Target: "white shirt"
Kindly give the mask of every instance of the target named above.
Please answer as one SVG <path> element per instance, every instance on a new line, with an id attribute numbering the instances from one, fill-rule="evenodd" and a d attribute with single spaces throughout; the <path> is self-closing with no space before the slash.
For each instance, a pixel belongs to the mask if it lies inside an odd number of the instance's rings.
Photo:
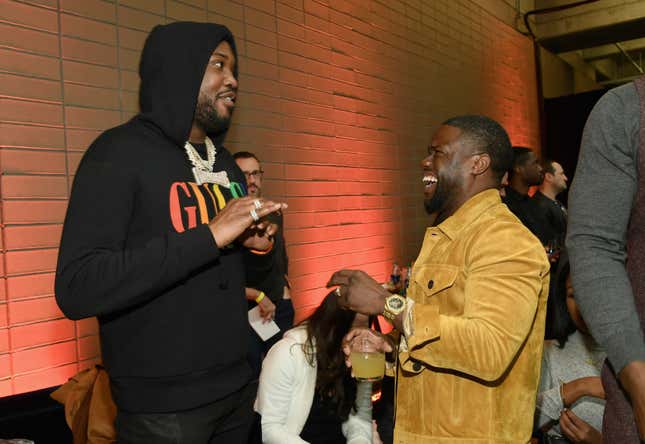
<path id="1" fill-rule="evenodd" d="M 317 369 L 308 362 L 303 348 L 307 335 L 305 327 L 300 326 L 286 332 L 283 338 L 272 347 L 263 362 L 255 408 L 262 418 L 261 422 L 263 442 L 269 444 L 299 444 L 308 443 L 299 437 L 308 417 L 314 397 Z M 371 403 L 372 383 L 357 383 L 356 410 L 351 412 L 348 419 L 342 425 L 342 430 L 348 444 L 372 444 Z"/>

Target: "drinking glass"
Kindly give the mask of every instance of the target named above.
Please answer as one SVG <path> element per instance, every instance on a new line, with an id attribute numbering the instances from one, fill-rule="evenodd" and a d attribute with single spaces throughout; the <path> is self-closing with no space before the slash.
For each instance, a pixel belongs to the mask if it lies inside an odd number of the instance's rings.
<path id="1" fill-rule="evenodd" d="M 355 337 L 350 344 L 350 359 L 353 370 L 353 377 L 360 381 L 377 381 L 382 379 L 384 375 L 385 365 L 385 356 L 383 352 L 378 350 L 375 341 L 375 336 L 367 330 L 365 333 Z"/>

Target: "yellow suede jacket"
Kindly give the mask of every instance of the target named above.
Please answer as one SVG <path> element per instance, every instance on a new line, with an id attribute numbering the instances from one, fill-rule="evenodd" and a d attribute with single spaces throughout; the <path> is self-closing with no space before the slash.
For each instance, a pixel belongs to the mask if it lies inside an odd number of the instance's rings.
<path id="1" fill-rule="evenodd" d="M 427 229 L 421 251 L 414 265 L 408 293 L 414 304 L 408 316 L 410 331 L 403 337 L 399 355 L 398 383 L 394 442 L 400 444 L 527 444 L 531 436 L 543 345 L 546 302 L 549 283 L 549 264 L 542 244 L 502 203 L 497 190 L 486 190 L 469 199 L 456 213 L 437 226 Z"/>

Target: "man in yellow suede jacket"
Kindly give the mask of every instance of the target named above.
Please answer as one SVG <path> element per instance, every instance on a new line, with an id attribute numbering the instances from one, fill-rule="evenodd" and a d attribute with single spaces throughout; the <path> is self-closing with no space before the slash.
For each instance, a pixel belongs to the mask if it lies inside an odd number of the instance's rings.
<path id="1" fill-rule="evenodd" d="M 332 276 L 328 286 L 338 285 L 337 294 L 347 308 L 366 314 L 384 314 L 402 334 L 398 350 L 398 380 L 394 442 L 401 444 L 449 443 L 478 444 L 525 444 L 530 441 L 540 370 L 549 275 L 549 264 L 541 243 L 501 202 L 497 189 L 512 160 L 512 148 L 506 132 L 497 122 L 482 116 L 462 116 L 447 120 L 433 136 L 427 156 L 422 162 L 426 212 L 435 216 L 434 225 L 427 229 L 421 251 L 415 263 L 406 299 L 390 294 L 363 271 L 341 269 Z M 391 351 L 391 343 L 382 338 L 381 347 Z M 355 329 L 345 339 L 366 333 Z"/>

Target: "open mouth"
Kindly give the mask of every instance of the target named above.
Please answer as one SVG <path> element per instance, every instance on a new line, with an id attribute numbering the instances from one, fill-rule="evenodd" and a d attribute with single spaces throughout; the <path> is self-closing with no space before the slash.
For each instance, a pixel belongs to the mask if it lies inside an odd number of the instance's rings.
<path id="1" fill-rule="evenodd" d="M 228 106 L 234 106 L 235 104 L 236 98 L 236 94 L 232 91 L 228 91 L 226 92 L 220 93 L 217 95 L 217 99 L 222 101 Z"/>
<path id="2" fill-rule="evenodd" d="M 426 188 L 426 189 L 431 187 L 436 184 L 438 180 L 435 174 L 434 174 L 430 172 L 425 172 L 424 176 L 423 176 L 422 180 Z"/>

